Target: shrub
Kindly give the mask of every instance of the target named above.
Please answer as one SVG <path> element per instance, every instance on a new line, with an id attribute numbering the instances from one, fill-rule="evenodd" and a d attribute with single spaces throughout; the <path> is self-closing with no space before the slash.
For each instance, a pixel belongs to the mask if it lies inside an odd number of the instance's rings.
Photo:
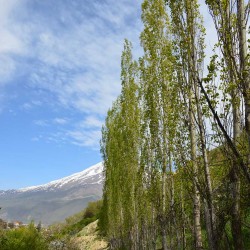
<path id="1" fill-rule="evenodd" d="M 15 229 L 3 231 L 1 232 L 0 245 L 0 249 L 3 250 L 44 250 L 48 249 L 48 246 L 46 242 L 42 236 L 35 227 L 33 223 L 32 223 L 27 226 L 28 227 L 23 227 Z"/>
<path id="2" fill-rule="evenodd" d="M 61 239 L 65 237 L 65 235 L 74 235 L 78 233 L 80 231 L 86 226 L 92 222 L 100 218 L 99 217 L 99 216 L 102 204 L 102 200 L 101 200 L 93 202 L 89 202 L 87 207 L 82 211 L 74 215 L 67 218 L 66 219 L 64 223 L 55 224 L 50 227 L 50 229 L 52 232 L 51 234 L 54 236 L 53 239 Z"/>
<path id="3" fill-rule="evenodd" d="M 102 200 L 98 200 L 100 201 L 90 202 L 89 201 L 88 205 L 85 210 L 84 215 L 84 219 L 89 218 L 95 217 L 94 216 L 98 218 L 99 216 L 99 215 L 101 208 L 102 204 Z"/>

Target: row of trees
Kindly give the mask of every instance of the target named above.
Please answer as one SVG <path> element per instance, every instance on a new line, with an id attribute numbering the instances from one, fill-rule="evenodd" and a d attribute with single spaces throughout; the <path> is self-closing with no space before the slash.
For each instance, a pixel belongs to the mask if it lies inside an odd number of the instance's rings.
<path id="1" fill-rule="evenodd" d="M 185 249 L 243 249 L 249 247 L 250 227 L 250 172 L 250 100 L 249 55 L 247 36 L 248 15 L 250 6 L 243 0 L 207 0 L 206 5 L 212 17 L 218 38 L 205 77 L 203 72 L 205 55 L 205 30 L 198 0 L 144 0 L 142 7 L 142 20 L 145 28 L 141 34 L 141 44 L 144 50 L 144 55 L 137 62 L 132 59 L 132 44 L 126 40 L 121 62 L 121 75 L 122 89 L 121 93 L 108 112 L 105 125 L 102 131 L 101 151 L 103 155 L 105 170 L 105 180 L 102 212 L 100 218 L 100 228 L 108 237 L 112 249 Z"/>

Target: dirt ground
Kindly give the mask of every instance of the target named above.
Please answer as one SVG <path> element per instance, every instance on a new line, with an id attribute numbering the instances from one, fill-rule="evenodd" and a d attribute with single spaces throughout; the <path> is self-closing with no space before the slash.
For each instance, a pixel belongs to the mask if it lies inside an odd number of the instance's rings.
<path id="1" fill-rule="evenodd" d="M 97 221 L 91 223 L 87 226 L 81 231 L 78 234 L 74 239 L 74 241 L 78 247 L 82 250 L 101 250 L 108 249 L 108 243 L 102 239 L 98 236 L 97 227 Z"/>

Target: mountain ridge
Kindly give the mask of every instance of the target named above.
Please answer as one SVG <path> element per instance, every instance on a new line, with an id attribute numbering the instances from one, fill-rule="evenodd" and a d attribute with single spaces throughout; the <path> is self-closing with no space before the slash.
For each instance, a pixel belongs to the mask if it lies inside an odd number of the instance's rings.
<path id="1" fill-rule="evenodd" d="M 40 185 L 27 187 L 19 189 L 13 189 L 4 191 L 0 191 L 1 217 L 6 220 L 20 220 L 27 224 L 30 220 L 41 221 L 45 224 L 50 224 L 55 222 L 64 220 L 67 217 L 84 209 L 89 201 L 93 201 L 102 198 L 103 176 L 102 174 L 103 170 L 103 164 L 100 162 L 82 171 L 48 183 Z"/>
<path id="2" fill-rule="evenodd" d="M 84 170 L 65 177 L 53 181 L 47 182 L 49 183 L 33 186 L 31 186 L 23 188 L 18 189 L 15 191 L 21 192 L 32 191 L 41 188 L 49 188 L 54 186 L 55 188 L 64 186 L 65 185 L 69 182 L 72 181 L 74 182 L 78 180 L 83 180 L 87 178 L 85 177 L 90 177 L 93 175 L 97 174 L 101 174 L 103 170 L 103 166 L 102 162 L 100 162 Z"/>

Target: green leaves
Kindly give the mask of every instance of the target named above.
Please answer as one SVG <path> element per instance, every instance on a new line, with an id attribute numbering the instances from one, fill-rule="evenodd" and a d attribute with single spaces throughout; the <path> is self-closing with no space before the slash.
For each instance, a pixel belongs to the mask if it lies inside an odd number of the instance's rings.
<path id="1" fill-rule="evenodd" d="M 2 236 L 1 234 L 0 245 L 0 249 L 5 250 L 26 250 L 30 249 L 43 250 L 49 249 L 48 247 L 48 243 L 43 236 L 36 228 L 33 223 L 31 223 L 27 226 L 16 229 L 12 229 L 7 231 L 6 230 Z"/>
<path id="2" fill-rule="evenodd" d="M 201 79 L 203 72 L 205 41 L 205 29 L 197 0 L 145 0 L 142 5 L 142 20 L 144 27 L 140 37 L 144 54 L 137 62 L 133 62 L 131 42 L 125 40 L 121 61 L 121 93 L 107 114 L 106 123 L 102 130 L 102 152 L 105 169 L 104 202 L 100 221 L 115 249 L 154 249 L 161 238 L 163 247 L 165 238 L 173 248 L 194 248 L 192 237 L 196 237 L 196 243 L 201 245 L 201 226 L 205 225 L 202 216 L 199 220 L 199 195 L 204 206 L 208 204 L 213 205 L 213 184 L 219 187 L 223 184 L 221 180 L 228 180 L 227 165 L 219 164 L 216 159 L 211 159 L 207 156 L 210 152 L 207 147 L 223 146 L 224 140 L 215 118 L 224 124 L 226 130 L 231 131 L 232 108 L 239 107 L 242 102 L 238 91 L 242 80 L 247 74 L 247 70 L 239 72 L 238 47 L 234 45 L 237 32 L 237 15 L 228 15 L 228 0 L 218 1 L 207 0 L 206 2 L 212 15 L 219 38 L 207 68 L 207 75 Z M 219 170 L 210 165 L 212 160 L 220 165 Z M 197 217 L 195 226 L 191 218 L 194 213 Z M 211 168 L 214 181 L 209 181 Z M 217 206 L 218 211 L 223 208 Z"/>

